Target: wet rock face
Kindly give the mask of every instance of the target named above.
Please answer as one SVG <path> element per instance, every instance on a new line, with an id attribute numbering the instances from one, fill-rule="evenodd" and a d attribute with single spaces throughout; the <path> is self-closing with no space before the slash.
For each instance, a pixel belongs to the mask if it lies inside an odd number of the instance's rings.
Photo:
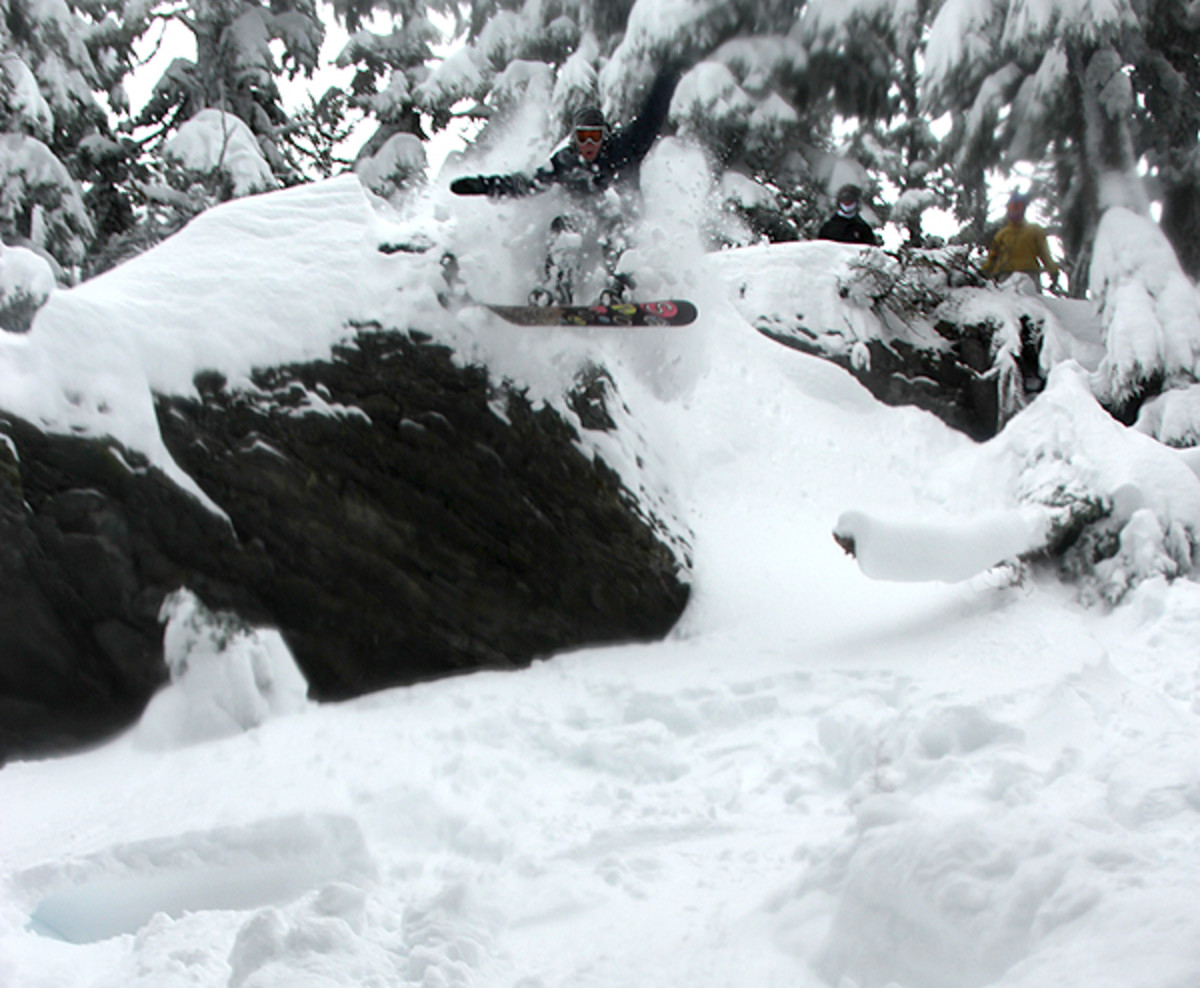
<path id="1" fill-rule="evenodd" d="M 164 678 L 158 608 L 166 593 L 187 585 L 207 604 L 280 629 L 318 699 L 344 698 L 387 686 L 482 668 L 513 668 L 565 647 L 662 637 L 682 613 L 689 592 L 677 558 L 610 469 L 580 452 L 573 427 L 550 409 L 533 409 L 521 394 L 495 385 L 482 369 L 460 368 L 446 349 L 406 334 L 366 329 L 327 361 L 263 372 L 253 393 L 231 392 L 216 376 L 199 379 L 200 400 L 159 399 L 160 428 L 173 456 L 229 518 L 221 519 L 167 481 L 94 440 L 46 436 L 25 422 L 0 421 L 19 453 L 0 470 L 0 605 L 9 619 L 0 623 L 0 742 L 10 755 L 67 747 L 131 722 Z"/>

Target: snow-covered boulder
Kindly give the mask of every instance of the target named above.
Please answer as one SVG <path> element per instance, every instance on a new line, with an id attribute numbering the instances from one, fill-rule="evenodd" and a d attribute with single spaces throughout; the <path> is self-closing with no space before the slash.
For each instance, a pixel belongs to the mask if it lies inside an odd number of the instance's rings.
<path id="1" fill-rule="evenodd" d="M 175 653 L 170 629 L 165 650 L 194 668 L 195 649 L 212 651 L 210 672 L 189 672 L 157 698 L 141 733 L 159 747 L 254 724 L 274 708 L 256 668 L 272 668 L 285 640 L 318 700 L 344 698 L 421 679 L 485 668 L 513 668 L 559 650 L 591 644 L 662 637 L 673 627 L 687 603 L 686 548 L 609 466 L 581 447 L 581 432 L 617 450 L 630 423 L 611 381 L 594 375 L 580 382 L 565 416 L 491 380 L 482 369 L 457 367 L 449 348 L 373 327 L 339 348 L 338 359 L 263 371 L 253 392 L 233 390 L 215 375 L 201 376 L 196 397 L 158 397 L 158 415 L 169 451 L 211 500 L 206 504 L 110 443 L 82 437 L 48 436 L 19 419 L 5 425 L 18 452 L 8 473 L 0 471 L 0 598 L 25 620 L 0 621 L 0 662 L 12 687 L 0 702 L 0 746 L 13 754 L 70 746 L 112 732 L 135 719 L 164 676 L 157 604 L 181 582 L 199 588 L 213 605 L 278 629 L 283 641 L 252 638 L 225 655 L 198 631 L 193 644 Z"/>
<path id="2" fill-rule="evenodd" d="M 992 437 L 1041 388 L 1049 364 L 1043 358 L 1043 342 L 1065 336 L 1054 310 L 1040 298 L 1013 290 L 985 287 L 962 250 L 903 250 L 896 252 L 823 241 L 731 250 L 719 261 L 735 306 L 760 333 L 786 346 L 826 359 L 846 369 L 880 400 L 890 405 L 911 405 L 930 411 L 948 424 L 981 441 Z M 1053 344 L 1045 353 L 1056 352 L 1065 345 Z"/>

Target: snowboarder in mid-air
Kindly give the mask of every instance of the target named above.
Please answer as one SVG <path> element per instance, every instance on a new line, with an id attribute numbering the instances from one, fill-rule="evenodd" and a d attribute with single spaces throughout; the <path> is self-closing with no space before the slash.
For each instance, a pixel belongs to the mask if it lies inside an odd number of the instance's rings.
<path id="1" fill-rule="evenodd" d="M 615 269 L 626 244 L 624 206 L 619 194 L 623 187 L 636 185 L 638 169 L 667 118 L 671 99 L 680 74 L 669 67 L 657 75 L 637 116 L 627 126 L 610 129 L 599 107 L 587 106 L 575 113 L 570 140 L 553 154 L 548 164 L 529 174 L 478 175 L 458 178 L 451 183 L 451 192 L 460 195 L 485 195 L 498 198 L 527 196 L 559 187 L 566 191 L 573 203 L 569 213 L 556 217 L 552 223 L 543 283 L 529 294 L 531 304 L 572 304 L 585 243 L 600 244 L 608 281 L 601 301 L 624 301 L 632 285 L 629 278 Z"/>

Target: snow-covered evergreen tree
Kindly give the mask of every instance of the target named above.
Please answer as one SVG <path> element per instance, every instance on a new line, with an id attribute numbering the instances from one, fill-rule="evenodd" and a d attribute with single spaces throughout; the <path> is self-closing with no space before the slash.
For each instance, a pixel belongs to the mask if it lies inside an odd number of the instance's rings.
<path id="1" fill-rule="evenodd" d="M 387 183 L 403 185 L 412 177 L 405 169 L 417 163 L 408 140 L 393 141 L 400 134 L 420 139 L 426 138 L 421 122 L 422 106 L 416 91 L 427 78 L 433 43 L 443 40 L 441 31 L 430 19 L 435 14 L 461 24 L 461 12 L 452 0 L 333 0 L 334 13 L 350 33 L 349 40 L 336 59 L 338 66 L 356 68 L 348 96 L 348 107 L 376 121 L 377 128 L 356 156 L 362 169 L 373 175 L 391 175 Z M 437 124 L 444 122 L 444 108 L 438 108 Z"/>
<path id="2" fill-rule="evenodd" d="M 417 90 L 421 109 L 432 115 L 435 128 L 446 124 L 456 103 L 467 99 L 475 102 L 468 112 L 485 120 L 504 115 L 506 104 L 511 110 L 514 98 L 540 75 L 535 66 L 549 66 L 553 88 L 555 123 L 561 126 L 579 104 L 597 99 L 597 68 L 625 28 L 625 19 L 631 4 L 626 0 L 606 4 L 595 0 L 527 0 L 515 3 L 501 3 L 496 0 L 475 0 L 464 7 L 465 46 L 433 69 Z M 507 71 L 511 65 L 519 66 L 512 72 Z"/>
<path id="3" fill-rule="evenodd" d="M 312 137 L 312 120 L 293 121 L 283 106 L 278 81 L 283 76 L 310 75 L 316 69 L 324 28 L 315 0 L 192 0 L 178 5 L 159 0 L 108 0 L 119 14 L 120 35 L 128 40 L 160 36 L 167 24 L 184 25 L 194 37 L 196 57 L 175 57 L 155 84 L 149 99 L 134 119 L 124 116 L 121 141 L 90 139 L 82 156 L 101 180 L 89 188 L 88 205 L 109 235 L 92 250 L 86 273 L 98 273 L 162 240 L 205 208 L 232 197 L 301 181 L 311 172 L 308 159 L 324 146 Z M 124 100 L 114 109 L 129 110 Z"/>
<path id="4" fill-rule="evenodd" d="M 809 0 L 803 20 L 805 42 L 814 62 L 813 74 L 833 92 L 837 109 L 858 122 L 848 148 L 853 157 L 891 182 L 899 192 L 889 218 L 907 232 L 906 244 L 919 247 L 927 241 L 922 229 L 922 213 L 951 199 L 957 182 L 938 153 L 940 145 L 920 107 L 920 70 L 929 18 L 934 5 L 931 0 Z"/>
<path id="5" fill-rule="evenodd" d="M 1172 0 L 1145 0 L 1140 32 L 1130 35 L 1134 85 L 1140 96 L 1138 118 L 1139 148 L 1146 156 L 1162 207 L 1161 224 L 1187 274 L 1200 278 L 1200 155 L 1197 151 L 1200 129 L 1200 5 Z"/>
<path id="6" fill-rule="evenodd" d="M 111 140 L 105 109 L 96 94 L 106 94 L 111 109 L 122 110 L 125 100 L 121 82 L 129 63 L 131 35 L 113 14 L 112 6 L 103 1 L 83 3 L 72 0 L 9 0 L 0 23 L 0 178 L 4 190 L 0 206 L 0 233 L 7 244 L 23 244 L 49 253 L 62 268 L 73 269 L 82 263 L 96 231 L 83 200 L 82 179 L 95 187 L 104 183 L 93 158 L 80 153 L 84 143 Z M 106 225 L 118 222 L 112 212 L 105 214 Z"/>
<path id="7" fill-rule="evenodd" d="M 960 209 L 977 214 L 986 169 L 1013 166 L 1017 161 L 1053 161 L 1056 174 L 1055 198 L 1064 246 L 1079 288 L 1086 279 L 1088 253 L 1103 210 L 1117 205 L 1143 213 L 1149 206 L 1138 170 L 1132 123 L 1137 103 L 1129 76 L 1127 54 L 1147 24 L 1148 5 L 1122 0 L 944 0 L 930 26 L 922 92 L 925 110 L 932 115 L 950 112 L 955 122 L 949 142 L 961 187 Z"/>
<path id="8" fill-rule="evenodd" d="M 423 105 L 440 123 L 457 100 L 474 100 L 473 114 L 491 120 L 503 119 L 506 105 L 528 108 L 528 101 L 512 98 L 543 78 L 533 67 L 548 66 L 554 84 L 547 111 L 546 131 L 555 138 L 563 133 L 574 110 L 587 101 L 599 103 L 612 123 L 627 122 L 636 111 L 649 83 L 668 64 L 682 73 L 672 106 L 672 124 L 684 138 L 704 146 L 722 174 L 721 195 L 749 224 L 748 234 L 788 240 L 816 228 L 827 206 L 829 132 L 835 103 L 828 87 L 811 73 L 800 18 L 806 4 L 775 0 L 765 3 L 748 0 L 641 0 L 607 4 L 592 0 L 528 0 L 514 6 L 481 0 L 470 7 L 467 46 L 435 69 L 418 91 Z M 526 66 L 515 74 L 506 68 L 519 64 Z"/>
<path id="9" fill-rule="evenodd" d="M 135 123 L 153 129 L 153 139 L 165 140 L 205 109 L 231 114 L 248 126 L 275 178 L 285 183 L 300 180 L 300 165 L 289 145 L 289 118 L 283 106 L 277 79 L 281 76 L 311 75 L 316 68 L 324 29 L 315 0 L 275 0 L 269 4 L 251 0 L 191 0 L 181 5 L 158 0 L 125 0 L 123 18 L 140 36 L 165 20 L 182 24 L 194 35 L 196 58 L 175 58 L 164 72 Z"/>
<path id="10" fill-rule="evenodd" d="M 928 113 L 951 112 L 955 118 L 953 140 L 960 181 L 969 196 L 985 167 L 1011 165 L 1020 160 L 1053 163 L 1058 222 L 1075 291 L 1085 286 L 1094 247 L 1100 270 L 1092 273 L 1090 286 L 1104 312 L 1110 358 L 1098 383 L 1100 393 L 1113 405 L 1130 409 L 1159 387 L 1193 380 L 1200 346 L 1200 320 L 1194 306 L 1181 304 L 1174 276 L 1183 277 L 1165 239 L 1148 232 L 1131 243 L 1115 244 L 1105 230 L 1130 227 L 1101 222 L 1108 210 L 1119 210 L 1149 219 L 1150 198 L 1138 164 L 1143 151 L 1133 125 L 1139 116 L 1152 117 L 1156 166 L 1173 184 L 1173 223 L 1188 212 L 1197 188 L 1192 168 L 1199 116 L 1194 94 L 1182 95 L 1196 52 L 1174 51 L 1170 28 L 1196 31 L 1200 18 L 1192 5 L 1106 0 L 944 0 L 930 27 L 923 95 Z M 1171 90 L 1179 97 L 1169 110 L 1163 104 Z"/>

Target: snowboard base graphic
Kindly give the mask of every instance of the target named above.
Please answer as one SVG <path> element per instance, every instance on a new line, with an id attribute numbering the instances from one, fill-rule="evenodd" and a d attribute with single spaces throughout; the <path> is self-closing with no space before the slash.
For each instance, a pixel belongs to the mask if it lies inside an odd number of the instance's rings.
<path id="1" fill-rule="evenodd" d="M 486 308 L 513 324 L 524 326 L 632 327 L 686 326 L 697 318 L 697 309 L 693 303 L 683 300 L 660 300 L 656 301 L 572 306 L 553 305 L 543 306 L 512 306 L 483 303 Z"/>

